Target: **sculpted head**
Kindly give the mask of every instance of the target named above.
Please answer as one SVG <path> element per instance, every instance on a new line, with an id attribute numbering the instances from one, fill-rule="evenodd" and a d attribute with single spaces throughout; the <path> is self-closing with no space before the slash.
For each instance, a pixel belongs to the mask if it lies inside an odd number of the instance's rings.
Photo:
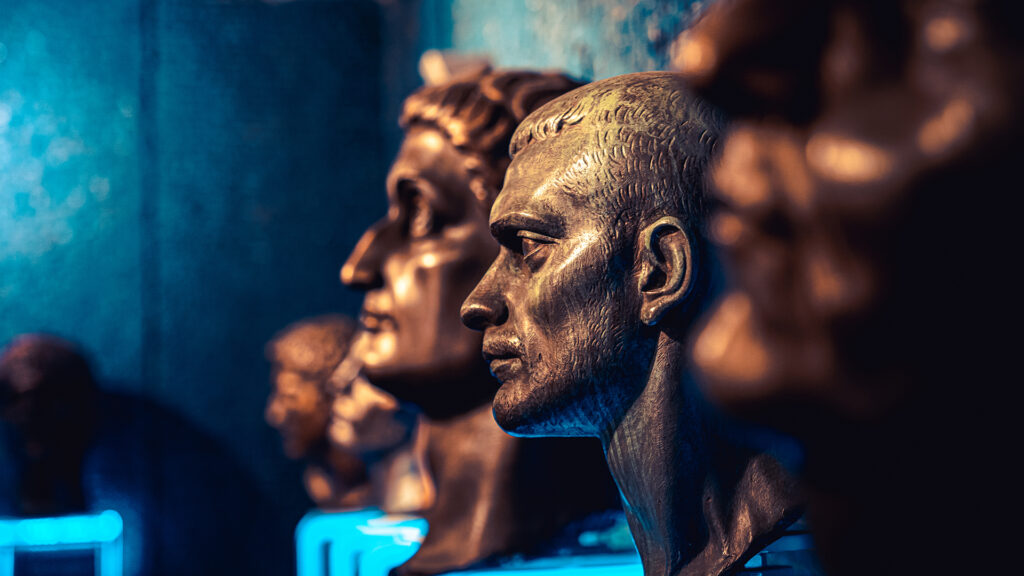
<path id="1" fill-rule="evenodd" d="M 365 328 L 359 342 L 364 372 L 371 381 L 404 400 L 418 404 L 428 413 L 456 411 L 488 401 L 494 392 L 474 382 L 464 390 L 450 389 L 474 373 L 487 374 L 479 356 L 480 336 L 459 323 L 459 307 L 497 253 L 497 245 L 488 232 L 487 215 L 508 166 L 507 148 L 515 127 L 536 106 L 579 85 L 562 75 L 515 72 L 496 72 L 421 89 L 406 100 L 400 122 L 406 134 L 387 179 L 388 213 L 364 234 L 341 271 L 342 282 L 366 291 L 361 320 Z"/>
<path id="2" fill-rule="evenodd" d="M 265 410 L 265 420 L 281 434 L 285 453 L 295 459 L 319 456 L 321 451 L 330 446 L 353 456 L 363 456 L 393 449 L 410 438 L 416 417 L 391 396 L 360 378 L 347 378 L 342 383 L 336 380 L 342 366 L 358 363 L 357 350 L 350 345 L 356 336 L 355 322 L 342 315 L 324 315 L 299 321 L 282 330 L 266 347 L 266 355 L 272 363 L 272 391 Z"/>
<path id="3" fill-rule="evenodd" d="M 463 322 L 485 332 L 483 350 L 494 375 L 503 383 L 494 400 L 494 416 L 505 430 L 522 435 L 602 435 L 615 426 L 639 393 L 655 365 L 656 346 L 662 338 L 681 338 L 689 319 L 700 302 L 707 275 L 702 268 L 705 170 L 718 135 L 719 116 L 687 91 L 671 73 L 639 73 L 592 83 L 554 100 L 531 114 L 517 129 L 510 148 L 512 159 L 504 185 L 491 211 L 490 230 L 501 246 L 498 257 L 462 307 Z"/>
<path id="4" fill-rule="evenodd" d="M 272 391 L 265 410 L 265 420 L 281 434 L 285 453 L 292 458 L 306 457 L 314 447 L 324 441 L 330 414 L 331 401 L 327 391 L 327 382 L 333 371 L 346 355 L 355 330 L 354 322 L 344 316 L 327 315 L 301 321 L 289 326 L 279 333 L 266 345 L 266 356 L 272 363 Z"/>
<path id="5" fill-rule="evenodd" d="M 96 424 L 96 403 L 99 391 L 88 361 L 73 343 L 54 336 L 43 334 L 26 334 L 13 339 L 0 353 L 0 423 L 14 431 L 21 445 L 20 449 L 33 458 L 70 456 L 85 451 Z"/>

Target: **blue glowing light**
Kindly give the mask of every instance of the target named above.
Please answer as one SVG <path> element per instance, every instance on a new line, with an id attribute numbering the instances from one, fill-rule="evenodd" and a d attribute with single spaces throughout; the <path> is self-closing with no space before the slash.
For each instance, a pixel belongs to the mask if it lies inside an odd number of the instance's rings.
<path id="1" fill-rule="evenodd" d="M 96 551 L 96 571 L 101 576 L 121 576 L 123 572 L 123 536 L 124 524 L 121 515 L 111 509 L 96 514 L 35 518 L 0 518 L 0 576 L 12 576 L 14 572 L 14 550 L 37 552 L 76 549 L 92 549 Z"/>
<path id="2" fill-rule="evenodd" d="M 296 529 L 297 576 L 386 576 L 390 570 L 408 560 L 419 548 L 427 529 L 425 520 L 409 516 L 388 516 L 375 508 L 350 512 L 326 513 L 314 511 L 304 517 Z M 635 553 L 547 558 L 513 563 L 506 566 L 476 571 L 458 572 L 459 576 L 494 574 L 498 572 L 511 572 L 518 576 L 642 576 L 642 567 Z"/>
<path id="3" fill-rule="evenodd" d="M 638 556 L 634 554 L 587 555 L 544 558 L 507 564 L 500 567 L 457 572 L 458 576 L 471 576 L 494 575 L 501 573 L 511 576 L 643 576 L 643 569 Z"/>
<path id="4" fill-rule="evenodd" d="M 296 530 L 297 576 L 386 576 L 390 570 L 408 560 L 419 548 L 427 529 L 425 520 L 409 516 L 388 516 L 375 508 L 356 511 L 331 513 L 310 512 L 300 522 Z M 639 557 L 634 550 L 621 553 L 593 553 L 522 560 L 510 560 L 497 567 L 454 572 L 451 576 L 643 576 L 643 570 Z M 810 536 L 802 532 L 792 532 L 775 541 L 747 563 L 746 568 L 754 572 L 762 568 L 777 571 L 782 568 L 766 561 L 766 556 L 813 550 Z"/>
<path id="5" fill-rule="evenodd" d="M 297 571 L 298 576 L 323 576 L 327 574 L 342 576 L 386 576 L 390 569 L 408 560 L 418 549 L 427 530 L 426 521 L 418 517 L 386 515 L 376 508 L 350 512 L 325 513 L 316 511 L 308 513 L 300 522 L 296 529 Z"/>

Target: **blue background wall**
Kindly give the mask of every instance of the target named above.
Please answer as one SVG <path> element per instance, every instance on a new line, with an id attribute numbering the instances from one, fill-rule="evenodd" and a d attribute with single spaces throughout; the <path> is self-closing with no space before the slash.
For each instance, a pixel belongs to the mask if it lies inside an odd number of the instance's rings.
<path id="1" fill-rule="evenodd" d="M 291 529 L 309 503 L 300 486 L 300 467 L 283 459 L 275 433 L 261 419 L 269 384 L 262 346 L 275 331 L 297 318 L 325 311 L 357 311 L 359 296 L 342 290 L 336 276 L 349 248 L 384 206 L 378 190 L 386 169 L 378 125 L 380 94 L 379 10 L 372 1 L 266 3 L 163 0 L 111 0 L 88 2 L 2 0 L 0 12 L 0 342 L 27 331 L 50 331 L 80 342 L 92 358 L 105 388 L 146 398 L 179 418 L 170 427 L 132 421 L 124 428 L 147 439 L 122 457 L 138 464 L 144 496 L 133 503 L 147 517 L 174 518 L 198 531 L 219 513 L 240 516 L 222 524 L 237 528 L 208 536 L 221 540 L 226 555 L 258 555 L 262 574 L 286 574 L 292 565 Z M 230 493 L 209 490 L 212 454 L 201 438 L 215 446 L 219 456 L 233 461 L 219 468 L 241 475 Z M 175 530 L 166 530 L 164 551 L 188 559 L 190 551 L 176 549 Z M 256 522 L 269 523 L 266 538 L 248 528 Z M 154 562 L 170 567 L 170 557 Z"/>
<path id="2" fill-rule="evenodd" d="M 578 76 L 594 80 L 631 72 L 667 69 L 670 44 L 701 7 L 702 3 L 683 0 L 585 0 L 565 1 L 533 0 L 445 0 L 451 24 L 445 27 L 444 12 L 440 11 L 441 19 L 433 28 L 437 33 L 448 33 L 451 47 L 463 51 L 489 54 L 498 66 L 557 68 Z"/>
<path id="3" fill-rule="evenodd" d="M 337 272 L 360 233 L 385 210 L 381 184 L 400 137 L 395 121 L 402 99 L 420 83 L 415 67 L 423 50 L 437 48 L 488 54 L 498 66 L 560 68 L 585 79 L 666 67 L 670 41 L 689 22 L 700 3 L 662 0 L 353 0 L 273 2 L 250 0 L 106 0 L 97 3 L 54 0 L 0 0 L 0 344 L 20 332 L 49 331 L 79 341 L 90 355 L 105 388 L 152 402 L 236 465 L 239 482 L 252 484 L 257 502 L 248 507 L 203 497 L 208 471 L 184 454 L 171 455 L 174 439 L 143 421 L 132 423 L 143 439 L 125 449 L 146 495 L 140 514 L 161 518 L 173 509 L 179 522 L 201 522 L 223 510 L 239 515 L 238 526 L 274 522 L 259 539 L 251 527 L 217 535 L 233 553 L 258 554 L 265 574 L 287 574 L 293 558 L 288 533 L 309 503 L 300 488 L 300 466 L 283 459 L 275 433 L 261 420 L 268 387 L 263 345 L 276 330 L 301 317 L 333 310 L 355 314 L 361 298 L 338 285 Z"/>

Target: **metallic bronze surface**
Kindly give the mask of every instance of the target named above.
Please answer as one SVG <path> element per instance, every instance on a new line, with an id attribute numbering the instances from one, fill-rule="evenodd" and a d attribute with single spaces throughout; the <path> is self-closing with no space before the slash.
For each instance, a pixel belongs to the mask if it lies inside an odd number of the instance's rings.
<path id="1" fill-rule="evenodd" d="M 433 506 L 436 494 L 426 460 L 426 435 L 424 422 L 410 405 L 398 402 L 394 397 L 369 383 L 360 373 L 361 355 L 358 347 L 352 347 L 346 357 L 330 377 L 331 414 L 327 436 L 334 452 L 357 456 L 367 469 L 366 489 L 369 493 L 367 501 L 389 513 L 419 513 Z"/>
<path id="2" fill-rule="evenodd" d="M 720 127 L 719 114 L 690 94 L 673 73 L 639 73 L 599 81 L 554 100 L 527 117 L 513 136 L 511 167 L 490 216 L 490 230 L 502 246 L 499 255 L 461 309 L 466 325 L 485 332 L 482 350 L 501 386 L 493 402 L 496 420 L 510 433 L 532 436 L 560 435 L 597 436 L 604 446 L 608 464 L 621 491 L 630 524 L 647 576 L 726 574 L 737 569 L 800 513 L 794 484 L 776 460 L 748 445 L 746 435 L 706 409 L 688 374 L 688 331 L 710 288 L 712 267 L 704 237 L 706 171 Z"/>
<path id="3" fill-rule="evenodd" d="M 459 323 L 459 307 L 499 250 L 488 232 L 487 214 L 506 172 L 508 143 L 517 123 L 538 105 L 578 85 L 562 75 L 525 72 L 496 72 L 421 89 L 406 100 L 401 120 L 406 135 L 387 179 L 388 214 L 365 233 L 340 272 L 344 284 L 367 290 L 362 317 L 364 330 L 356 344 L 366 377 L 401 400 L 417 404 L 428 418 L 425 427 L 428 460 L 437 488 L 437 503 L 425 514 L 431 528 L 416 556 L 395 571 L 402 574 L 433 574 L 471 566 L 496 555 L 527 551 L 572 519 L 614 506 L 615 494 L 600 457 L 599 445 L 570 440 L 541 441 L 510 438 L 494 423 L 490 406 L 496 388 L 480 355 L 481 337 Z"/>
<path id="4" fill-rule="evenodd" d="M 975 574 L 1012 572 L 1016 566 L 999 529 L 1005 503 L 1019 489 L 999 484 L 1008 476 L 1007 441 L 1007 375 L 1016 372 L 1015 353 L 1000 332 L 1019 298 L 1008 264 L 1016 217 L 1002 207 L 1019 186 L 1024 66 L 1015 2 L 958 0 L 904 1 L 728 0 L 717 3 L 679 42 L 677 65 L 694 87 L 737 117 L 714 177 L 722 209 L 715 218 L 712 234 L 724 250 L 737 286 L 718 306 L 695 342 L 693 353 L 710 397 L 741 414 L 795 434 L 806 445 L 810 519 L 826 566 L 832 574 Z"/>
<path id="5" fill-rule="evenodd" d="M 273 362 L 272 379 L 274 388 L 266 406 L 265 420 L 281 433 L 285 452 L 290 458 L 304 460 L 308 463 L 304 476 L 306 491 L 320 508 L 346 508 L 375 505 L 389 512 L 414 512 L 427 507 L 432 499 L 432 489 L 415 455 L 412 438 L 417 416 L 401 408 L 394 398 L 362 381 L 347 382 L 343 388 L 328 383 L 348 353 L 356 326 L 348 317 L 327 315 L 295 322 L 277 335 L 267 346 L 267 356 Z"/>

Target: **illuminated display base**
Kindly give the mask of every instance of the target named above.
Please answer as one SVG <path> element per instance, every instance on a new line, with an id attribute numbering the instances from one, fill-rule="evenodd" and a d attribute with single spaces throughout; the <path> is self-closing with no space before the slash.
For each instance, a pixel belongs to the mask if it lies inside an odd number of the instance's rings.
<path id="1" fill-rule="evenodd" d="M 0 518 L 0 576 L 13 576 L 15 572 L 15 552 L 26 552 L 37 554 L 70 550 L 92 550 L 95 554 L 96 574 L 100 576 L 123 576 L 123 519 L 117 511 L 107 510 L 97 514 L 25 519 Z"/>
<path id="2" fill-rule="evenodd" d="M 299 523 L 296 530 L 297 576 L 323 576 L 369 575 L 386 576 L 390 569 L 408 560 L 418 549 L 426 532 L 426 521 L 412 516 L 385 515 L 379 509 L 367 509 L 357 511 L 330 513 L 315 511 L 308 513 Z"/>
<path id="3" fill-rule="evenodd" d="M 297 576 L 387 576 L 389 570 L 410 558 L 418 548 L 426 532 L 426 521 L 415 517 L 386 515 L 376 509 L 328 513 L 316 511 L 308 513 L 296 528 Z M 644 576 L 638 555 L 633 552 L 576 554 L 530 559 L 511 559 L 498 566 L 457 572 L 458 576 L 481 576 L 501 573 L 511 576 Z M 795 530 L 772 544 L 748 562 L 742 574 L 749 576 L 761 574 L 775 576 L 814 576 L 821 573 L 814 560 L 809 536 L 803 530 Z"/>

